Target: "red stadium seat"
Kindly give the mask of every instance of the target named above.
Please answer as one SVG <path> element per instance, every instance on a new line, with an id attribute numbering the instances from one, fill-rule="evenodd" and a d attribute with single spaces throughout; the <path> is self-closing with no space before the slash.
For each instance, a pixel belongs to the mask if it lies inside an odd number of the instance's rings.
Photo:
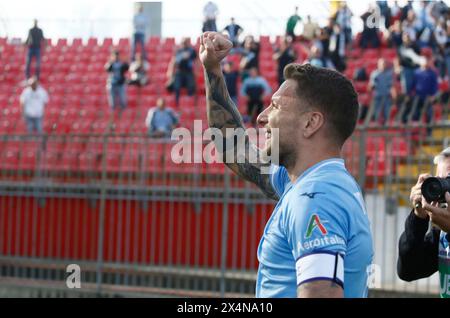
<path id="1" fill-rule="evenodd" d="M 80 38 L 76 38 L 74 39 L 73 39 L 72 43 L 72 47 L 73 47 L 77 48 L 82 46 L 82 39 Z"/>
<path id="2" fill-rule="evenodd" d="M 59 39 L 58 38 L 56 46 L 59 47 L 64 47 L 68 45 L 68 43 L 67 39 L 63 38 Z"/>
<path id="3" fill-rule="evenodd" d="M 87 46 L 90 47 L 94 47 L 98 45 L 98 43 L 97 38 L 89 38 L 88 41 Z"/>
<path id="4" fill-rule="evenodd" d="M 19 169 L 28 170 L 33 170 L 36 168 L 37 162 L 37 149 L 30 149 L 26 148 L 20 152 L 19 155 L 19 163 L 18 167 Z"/>
<path id="5" fill-rule="evenodd" d="M 130 44 L 130 39 L 128 38 L 120 38 L 118 44 L 119 48 L 129 48 Z"/>
<path id="6" fill-rule="evenodd" d="M 43 154 L 39 168 L 45 171 L 55 171 L 59 169 L 61 164 L 61 152 L 51 151 L 45 151 Z"/>
<path id="7" fill-rule="evenodd" d="M 161 38 L 157 36 L 151 36 L 148 40 L 147 44 L 154 46 L 159 46 Z"/>
<path id="8" fill-rule="evenodd" d="M 96 134 L 100 133 L 104 133 L 108 131 L 110 126 L 109 120 L 100 119 L 92 123 L 92 133 Z"/>
<path id="9" fill-rule="evenodd" d="M 376 177 L 381 178 L 390 174 L 386 162 L 381 160 L 373 160 L 375 159 L 369 157 L 366 168 L 366 173 L 368 177 Z"/>
<path id="10" fill-rule="evenodd" d="M 5 170 L 15 170 L 18 168 L 19 158 L 19 150 L 17 149 L 9 149 L 7 148 L 2 150 L 0 153 L 0 169 Z"/>
<path id="11" fill-rule="evenodd" d="M 113 39 L 111 38 L 105 38 L 103 41 L 102 46 L 103 48 L 107 48 L 108 49 L 112 47 L 113 45 Z"/>
<path id="12" fill-rule="evenodd" d="M 120 171 L 125 172 L 140 172 L 142 168 L 142 160 L 143 156 L 141 153 L 137 152 L 131 152 L 125 151 L 123 154 L 122 160 L 121 162 Z"/>
<path id="13" fill-rule="evenodd" d="M 0 120 L 0 133 L 6 134 L 10 134 L 13 130 L 15 125 L 13 125 L 15 124 L 6 118 L 4 118 Z"/>
<path id="14" fill-rule="evenodd" d="M 91 132 L 92 126 L 92 119 L 83 119 L 85 120 L 81 120 L 73 122 L 70 128 L 70 131 L 73 133 L 77 133 L 86 134 Z"/>
<path id="15" fill-rule="evenodd" d="M 389 155 L 396 157 L 407 157 L 409 153 L 408 149 L 408 145 L 407 141 L 403 138 L 398 137 L 394 137 L 391 141 L 390 148 L 391 154 Z"/>
<path id="16" fill-rule="evenodd" d="M 368 156 L 380 158 L 384 158 L 386 149 L 385 140 L 385 138 L 381 137 L 369 137 L 367 138 L 366 149 L 366 153 Z"/>
<path id="17" fill-rule="evenodd" d="M 96 171 L 101 161 L 101 156 L 97 153 L 90 152 L 86 151 L 86 152 L 81 153 L 78 158 L 79 162 L 79 166 L 78 167 L 81 172 L 83 172 Z"/>

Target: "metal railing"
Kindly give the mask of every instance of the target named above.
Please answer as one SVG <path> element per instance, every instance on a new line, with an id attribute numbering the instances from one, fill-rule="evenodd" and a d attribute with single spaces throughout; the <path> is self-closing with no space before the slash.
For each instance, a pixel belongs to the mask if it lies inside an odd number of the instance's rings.
<path id="1" fill-rule="evenodd" d="M 113 295 L 178 296 L 253 296 L 257 265 L 256 249 L 265 224 L 275 203 L 264 197 L 255 187 L 232 174 L 220 164 L 175 164 L 169 159 L 173 142 L 150 139 L 142 135 L 73 135 L 1 135 L 0 166 L 0 287 L 53 290 L 73 292 L 66 287 L 66 265 L 78 264 L 82 271 L 82 291 Z M 416 181 L 419 172 L 433 172 L 432 158 L 445 144 L 445 137 L 450 136 L 450 124 L 432 125 L 431 135 L 427 136 L 425 127 L 359 127 L 344 148 L 343 153 L 348 169 L 363 187 L 374 238 L 375 262 L 381 270 L 381 289 L 389 291 L 438 294 L 438 281 L 436 277 L 413 283 L 402 282 L 397 277 L 395 269 L 398 239 L 403 229 L 403 222 L 410 211 L 408 203 L 409 190 Z"/>

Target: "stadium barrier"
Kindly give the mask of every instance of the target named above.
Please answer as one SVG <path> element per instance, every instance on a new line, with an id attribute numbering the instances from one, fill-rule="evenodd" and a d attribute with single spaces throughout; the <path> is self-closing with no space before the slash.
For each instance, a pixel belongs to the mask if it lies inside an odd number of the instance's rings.
<path id="1" fill-rule="evenodd" d="M 154 140 L 142 135 L 76 135 L 7 135 L 1 136 L 0 167 L 0 288 L 18 288 L 69 291 L 67 266 L 74 263 L 81 268 L 81 291 L 112 295 L 177 296 L 209 297 L 213 296 L 250 297 L 254 295 L 254 286 L 258 264 L 256 250 L 265 224 L 274 206 L 274 202 L 265 198 L 254 186 L 232 174 L 221 164 L 174 164 L 170 157 L 173 141 Z M 434 172 L 432 157 L 448 144 L 450 125 L 432 125 L 431 135 L 427 137 L 427 126 L 359 127 L 343 149 L 347 167 L 363 188 L 374 238 L 376 273 L 375 290 L 438 295 L 439 282 L 437 276 L 411 283 L 400 282 L 396 274 L 397 245 L 409 207 L 409 192 L 420 172 Z"/>

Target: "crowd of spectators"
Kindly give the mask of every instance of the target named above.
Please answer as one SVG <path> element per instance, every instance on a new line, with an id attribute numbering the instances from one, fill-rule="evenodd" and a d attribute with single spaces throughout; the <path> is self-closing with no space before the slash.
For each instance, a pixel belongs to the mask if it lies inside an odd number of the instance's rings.
<path id="1" fill-rule="evenodd" d="M 363 81 L 370 79 L 367 88 L 372 97 L 371 101 L 373 105 L 370 119 L 383 125 L 388 121 L 393 104 L 399 105 L 401 113 L 400 119 L 402 123 L 417 122 L 424 116 L 427 123 L 430 123 L 433 117 L 433 103 L 437 101 L 439 83 L 449 81 L 450 69 L 450 49 L 449 40 L 450 32 L 449 9 L 444 1 L 423 1 L 417 2 L 409 1 L 402 7 L 397 2 L 377 1 L 368 5 L 367 10 L 357 18 L 343 0 L 325 27 L 320 28 L 309 16 L 303 27 L 303 34 L 293 34 L 294 21 L 301 23 L 301 19 L 296 19 L 294 14 L 288 19 L 286 34 L 301 42 L 308 50 L 308 58 L 304 61 L 316 66 L 333 68 L 350 76 L 355 80 L 359 80 L 359 75 L 371 71 L 364 65 L 355 69 L 353 75 L 346 72 L 351 62 L 350 52 L 355 49 L 375 49 L 386 47 L 396 50 L 396 56 L 390 60 L 382 59 L 378 60 L 378 67 L 366 76 L 361 76 Z M 358 34 L 353 34 L 352 27 L 354 19 L 361 19 L 363 30 Z M 396 82 L 400 83 L 397 88 Z"/>
<path id="2" fill-rule="evenodd" d="M 411 0 L 401 7 L 397 2 L 376 1 L 360 16 L 355 16 L 345 1 L 341 0 L 323 28 L 308 14 L 303 18 L 298 6 L 287 20 L 284 35 L 279 38 L 272 52 L 279 85 L 284 81 L 283 74 L 284 67 L 291 62 L 309 63 L 315 66 L 331 68 L 368 83 L 367 90 L 371 96 L 372 110 L 369 114 L 372 121 L 382 124 L 388 122 L 393 104 L 401 107 L 401 122 L 419 121 L 424 116 L 428 124 L 433 118 L 433 104 L 442 96 L 437 96 L 440 82 L 449 80 L 450 70 L 450 51 L 449 40 L 450 32 L 449 9 L 443 1 L 421 1 L 415 4 Z M 203 10 L 204 17 L 202 31 L 218 31 L 227 34 L 233 43 L 232 55 L 239 58 L 226 60 L 223 65 L 224 76 L 232 99 L 237 105 L 241 99 L 247 103 L 246 121 L 250 124 L 255 124 L 255 118 L 264 106 L 264 98 L 273 90 L 259 70 L 261 46 L 254 36 L 248 34 L 241 40 L 245 28 L 232 17 L 226 27 L 218 28 L 216 22 L 220 10 L 214 2 L 208 1 Z M 126 85 L 143 87 L 152 81 L 148 76 L 150 67 L 145 47 L 145 41 L 150 23 L 141 4 L 136 10 L 132 23 L 131 54 L 129 61 L 124 59 L 119 51 L 113 51 L 110 60 L 106 63 L 108 100 L 112 110 L 118 108 L 121 113 L 127 106 Z M 174 54 L 167 71 L 167 90 L 174 93 L 177 108 L 184 88 L 190 97 L 196 94 L 196 68 L 197 51 L 190 38 L 184 38 Z M 38 87 L 37 92 L 44 89 L 37 84 L 40 76 L 41 53 L 47 43 L 36 19 L 34 25 L 29 31 L 25 44 L 27 48 L 25 74 L 27 79 L 31 79 L 23 94 L 36 97 L 34 86 Z M 365 65 L 354 69 L 353 75 L 347 72 L 351 59 L 348 53 L 355 49 L 376 49 L 386 47 L 396 50 L 395 58 L 379 58 L 376 69 L 371 72 Z M 41 131 L 40 122 L 24 115 L 30 131 Z M 351 29 L 356 19 L 361 19 L 363 30 L 357 34 Z M 158 106 L 152 112 L 152 120 L 162 117 L 176 117 L 157 114 L 165 107 Z M 300 45 L 306 54 L 300 58 L 296 45 Z M 31 75 L 31 66 L 35 59 L 35 73 Z M 24 105 L 29 103 L 30 97 L 24 98 Z M 164 104 L 164 100 L 159 100 L 157 105 Z M 299 35 L 297 29 L 303 30 Z"/>

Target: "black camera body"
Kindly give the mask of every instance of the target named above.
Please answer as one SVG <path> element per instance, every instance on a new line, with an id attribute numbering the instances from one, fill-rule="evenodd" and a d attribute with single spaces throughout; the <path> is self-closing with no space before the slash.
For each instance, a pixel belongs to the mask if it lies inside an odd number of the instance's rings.
<path id="1" fill-rule="evenodd" d="M 423 183 L 421 187 L 422 194 L 428 203 L 435 202 L 444 203 L 446 202 L 445 197 L 445 193 L 450 191 L 450 175 L 445 178 L 431 177 L 426 179 Z"/>

